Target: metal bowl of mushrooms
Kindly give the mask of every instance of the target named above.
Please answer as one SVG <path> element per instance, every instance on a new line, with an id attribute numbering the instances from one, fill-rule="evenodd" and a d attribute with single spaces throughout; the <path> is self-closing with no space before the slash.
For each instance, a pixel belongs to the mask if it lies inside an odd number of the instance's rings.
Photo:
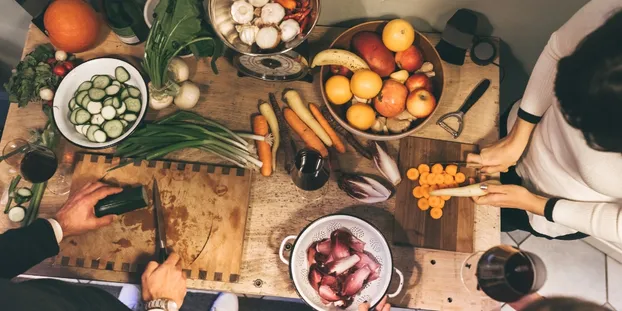
<path id="1" fill-rule="evenodd" d="M 210 21 L 215 31 L 222 41 L 230 48 L 242 54 L 260 56 L 281 54 L 290 51 L 304 42 L 317 23 L 320 12 L 320 0 L 205 0 L 205 7 Z"/>

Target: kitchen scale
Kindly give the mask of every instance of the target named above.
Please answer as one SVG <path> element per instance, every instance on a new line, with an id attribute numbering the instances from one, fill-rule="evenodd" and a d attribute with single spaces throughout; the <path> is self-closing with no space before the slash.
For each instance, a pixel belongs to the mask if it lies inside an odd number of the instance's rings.
<path id="1" fill-rule="evenodd" d="M 308 42 L 304 41 L 297 47 L 288 51 L 277 54 L 266 55 L 246 54 L 234 52 L 233 60 L 233 64 L 238 71 L 238 76 L 243 77 L 247 76 L 266 81 L 292 81 L 299 80 L 309 82 L 313 82 L 313 77 L 310 73 L 308 57 L 309 53 Z"/>

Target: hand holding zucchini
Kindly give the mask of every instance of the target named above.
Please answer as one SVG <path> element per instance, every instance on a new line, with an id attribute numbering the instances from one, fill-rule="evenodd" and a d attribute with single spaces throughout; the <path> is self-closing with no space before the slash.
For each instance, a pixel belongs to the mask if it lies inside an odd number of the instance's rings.
<path id="1" fill-rule="evenodd" d="M 95 216 L 99 218 L 108 215 L 119 215 L 139 209 L 148 206 L 148 196 L 145 187 L 141 185 L 133 188 L 125 188 L 122 192 L 108 196 L 102 199 L 95 205 L 94 210 Z"/>

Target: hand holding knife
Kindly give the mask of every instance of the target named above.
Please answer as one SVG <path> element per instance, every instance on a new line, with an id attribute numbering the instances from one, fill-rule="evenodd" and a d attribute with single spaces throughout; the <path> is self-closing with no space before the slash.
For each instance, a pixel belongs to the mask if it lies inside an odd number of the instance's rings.
<path id="1" fill-rule="evenodd" d="M 163 213 L 161 202 L 160 194 L 157 182 L 155 178 L 153 180 L 153 201 L 155 221 L 156 238 L 155 242 L 156 246 L 156 258 L 159 263 L 163 263 L 166 259 L 168 255 L 166 248 L 166 232 Z"/>

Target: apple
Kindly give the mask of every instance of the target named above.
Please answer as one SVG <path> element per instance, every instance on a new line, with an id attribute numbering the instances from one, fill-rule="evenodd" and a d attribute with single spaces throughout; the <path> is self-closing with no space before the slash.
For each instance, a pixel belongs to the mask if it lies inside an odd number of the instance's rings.
<path id="1" fill-rule="evenodd" d="M 395 117 L 404 111 L 406 107 L 406 99 L 408 95 L 408 90 L 404 85 L 394 80 L 390 79 L 385 81 L 379 94 L 375 97 L 373 102 L 375 110 L 381 115 L 388 118 Z"/>
<path id="2" fill-rule="evenodd" d="M 397 52 L 395 56 L 395 61 L 400 69 L 403 69 L 408 71 L 413 72 L 421 68 L 424 62 L 423 56 L 421 52 L 417 47 L 413 45 L 406 50 L 401 52 Z"/>
<path id="3" fill-rule="evenodd" d="M 407 111 L 412 115 L 417 118 L 424 118 L 428 116 L 433 112 L 436 105 L 436 100 L 434 96 L 428 91 L 424 89 L 419 89 L 410 93 L 407 98 L 406 103 Z"/>
<path id="4" fill-rule="evenodd" d="M 348 77 L 348 78 L 352 76 L 353 72 L 346 67 L 341 65 L 331 65 L 330 67 L 330 71 L 335 75 L 340 75 Z"/>
<path id="5" fill-rule="evenodd" d="M 410 92 L 412 92 L 418 89 L 424 89 L 428 91 L 428 92 L 432 92 L 433 90 L 432 83 L 429 77 L 424 73 L 416 73 L 412 75 L 406 80 L 405 85 L 409 91 Z"/>

